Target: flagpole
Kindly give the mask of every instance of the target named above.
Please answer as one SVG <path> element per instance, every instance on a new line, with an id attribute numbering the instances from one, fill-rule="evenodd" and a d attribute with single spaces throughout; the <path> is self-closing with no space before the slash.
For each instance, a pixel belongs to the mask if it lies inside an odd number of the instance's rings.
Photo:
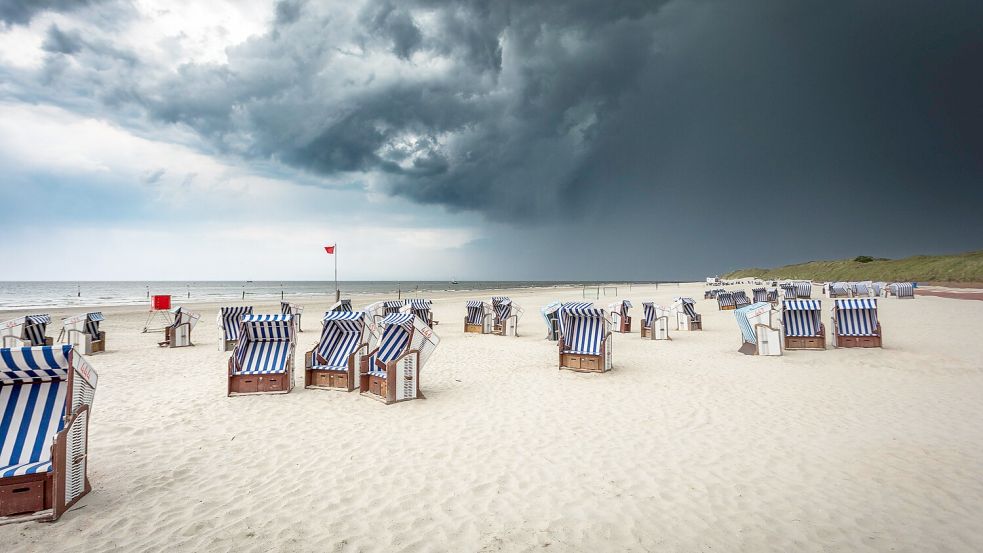
<path id="1" fill-rule="evenodd" d="M 336 302 L 340 301 L 340 291 L 338 287 L 337 268 L 337 258 L 338 256 L 337 243 L 335 243 L 334 250 L 334 277 L 336 289 L 336 296 L 335 300 Z"/>

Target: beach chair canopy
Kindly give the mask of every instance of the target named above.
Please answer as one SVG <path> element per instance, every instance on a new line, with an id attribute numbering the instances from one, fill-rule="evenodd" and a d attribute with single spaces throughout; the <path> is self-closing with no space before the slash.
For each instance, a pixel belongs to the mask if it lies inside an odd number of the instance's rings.
<path id="1" fill-rule="evenodd" d="M 872 288 L 875 296 L 880 296 L 883 288 L 886 284 L 885 282 L 876 282 L 872 283 Z"/>
<path id="2" fill-rule="evenodd" d="M 511 315 L 513 306 L 512 300 L 507 297 L 493 297 L 492 300 L 493 309 L 498 320 L 502 320 L 506 319 Z"/>
<path id="3" fill-rule="evenodd" d="M 797 298 L 805 298 L 807 299 L 811 297 L 812 286 L 811 282 L 796 282 L 797 294 Z"/>
<path id="4" fill-rule="evenodd" d="M 844 296 L 848 294 L 848 287 L 846 283 L 840 282 L 835 282 L 830 284 L 830 296 Z"/>
<path id="5" fill-rule="evenodd" d="M 870 287 L 872 283 L 868 282 L 856 282 L 851 284 L 852 291 L 854 296 L 869 296 L 870 292 Z"/>
<path id="6" fill-rule="evenodd" d="M 328 311 L 322 320 L 323 324 L 322 332 L 315 350 L 318 357 L 315 361 L 313 368 L 319 370 L 347 370 L 349 356 L 363 343 L 367 343 L 368 328 L 365 321 L 368 316 L 365 312 Z"/>
<path id="7" fill-rule="evenodd" d="M 221 307 L 218 318 L 218 325 L 223 329 L 225 340 L 238 340 L 241 320 L 243 316 L 251 315 L 253 311 L 253 306 L 240 306 L 236 307 Z"/>
<path id="8" fill-rule="evenodd" d="M 386 377 L 386 373 L 377 365 L 376 361 L 384 363 L 395 360 L 408 351 L 413 349 L 420 350 L 420 369 L 424 366 L 426 362 L 432 355 L 439 343 L 439 339 L 427 325 L 415 315 L 411 313 L 395 313 L 386 316 L 381 322 L 382 332 L 378 349 L 370 359 L 370 374 L 377 376 Z"/>
<path id="9" fill-rule="evenodd" d="M 766 297 L 765 301 L 774 302 L 778 301 L 778 291 L 775 287 L 771 289 L 767 290 Z"/>
<path id="10" fill-rule="evenodd" d="M 170 325 L 172 328 L 176 328 L 182 324 L 188 323 L 192 329 L 193 329 L 201 315 L 187 310 L 182 307 L 176 307 L 170 311 L 174 318 L 174 322 Z"/>
<path id="11" fill-rule="evenodd" d="M 718 305 L 722 307 L 725 306 L 735 306 L 735 299 L 732 293 L 726 292 L 720 292 L 717 296 Z"/>
<path id="12" fill-rule="evenodd" d="M 64 429 L 66 406 L 74 412 L 84 404 L 91 406 L 98 378 L 96 373 L 71 345 L 11 348 L 0 348 L 0 441 L 0 477 L 8 477 L 51 472 L 51 446 L 58 432 Z M 73 394 L 68 396 L 70 386 Z"/>
<path id="13" fill-rule="evenodd" d="M 758 287 L 756 288 L 752 288 L 752 293 L 754 302 L 768 302 L 768 292 L 766 288 L 762 287 Z"/>
<path id="14" fill-rule="evenodd" d="M 699 317 L 695 309 L 695 299 L 688 297 L 678 297 L 674 299 L 674 306 L 685 313 L 690 320 L 695 320 Z"/>
<path id="15" fill-rule="evenodd" d="M 35 315 L 28 315 L 7 321 L 0 325 L 0 336 L 11 336 L 25 342 L 29 346 L 41 346 L 45 345 L 46 335 L 46 328 L 52 318 L 47 314 L 37 314 Z"/>
<path id="16" fill-rule="evenodd" d="M 810 337 L 818 335 L 821 322 L 821 300 L 786 300 L 783 304 L 782 319 L 786 336 L 799 337 Z"/>
<path id="17" fill-rule="evenodd" d="M 657 305 L 653 302 L 643 302 L 642 305 L 643 310 L 642 325 L 644 327 L 650 327 L 652 322 L 657 316 Z"/>
<path id="18" fill-rule="evenodd" d="M 277 374 L 286 372 L 294 337 L 293 317 L 289 315 L 262 315 L 250 314 L 242 316 L 240 325 L 239 340 L 233 352 L 233 375 L 257 374 Z"/>
<path id="19" fill-rule="evenodd" d="M 93 339 L 98 339 L 99 333 L 99 324 L 105 320 L 101 312 L 90 312 L 67 317 L 63 319 L 63 325 L 67 328 L 75 328 L 82 331 Z M 78 328 L 80 324 L 82 328 Z"/>
<path id="20" fill-rule="evenodd" d="M 468 324 L 476 325 L 480 325 L 484 324 L 484 319 L 486 315 L 491 313 L 491 305 L 481 300 L 468 300 L 466 304 L 467 313 L 466 320 Z"/>
<path id="21" fill-rule="evenodd" d="M 875 336 L 877 329 L 877 298 L 854 298 L 852 299 L 834 299 L 834 315 L 837 326 L 837 333 L 842 336 Z"/>
<path id="22" fill-rule="evenodd" d="M 740 306 L 748 305 L 753 302 L 747 297 L 746 292 L 742 290 L 739 290 L 732 293 L 735 305 Z"/>
<path id="23" fill-rule="evenodd" d="M 603 309 L 594 307 L 592 303 L 566 303 L 561 307 L 559 312 L 561 337 L 564 353 L 574 353 L 596 355 L 600 353 L 602 343 L 605 338 L 608 322 Z"/>
<path id="24" fill-rule="evenodd" d="M 553 333 L 553 320 L 558 319 L 558 311 L 562 306 L 562 302 L 554 301 L 541 308 L 541 314 L 549 333 Z"/>
<path id="25" fill-rule="evenodd" d="M 383 315 L 387 315 L 399 312 L 399 310 L 405 303 L 399 300 L 388 300 L 382 302 Z"/>
<path id="26" fill-rule="evenodd" d="M 766 314 L 770 313 L 771 305 L 765 302 L 758 302 L 735 310 L 735 315 L 742 334 L 743 340 L 748 343 L 757 344 L 756 333 L 754 329 L 754 324 L 766 324 L 770 323 L 769 316 L 765 317 Z"/>

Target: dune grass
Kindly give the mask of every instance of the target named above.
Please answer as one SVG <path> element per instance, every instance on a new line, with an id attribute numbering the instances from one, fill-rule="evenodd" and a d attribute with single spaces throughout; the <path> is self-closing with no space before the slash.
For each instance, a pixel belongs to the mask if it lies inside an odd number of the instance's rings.
<path id="1" fill-rule="evenodd" d="M 751 268 L 738 270 L 727 274 L 721 278 L 730 279 L 756 277 L 767 279 L 808 279 L 818 281 L 863 281 L 861 280 L 967 283 L 983 283 L 983 250 L 961 254 L 930 256 L 922 255 L 899 259 L 874 258 L 863 256 L 846 260 L 814 261 L 768 269 L 764 268 Z"/>

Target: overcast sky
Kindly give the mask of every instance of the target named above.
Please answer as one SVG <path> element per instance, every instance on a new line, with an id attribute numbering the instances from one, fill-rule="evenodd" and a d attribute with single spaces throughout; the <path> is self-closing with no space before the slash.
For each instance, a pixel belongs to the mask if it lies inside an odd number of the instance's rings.
<path id="1" fill-rule="evenodd" d="M 320 247 L 337 240 L 342 279 L 696 279 L 733 269 L 863 254 L 889 257 L 983 249 L 983 1 L 575 1 L 346 1 L 0 0 L 0 221 L 0 279 L 330 279 L 331 260 Z"/>

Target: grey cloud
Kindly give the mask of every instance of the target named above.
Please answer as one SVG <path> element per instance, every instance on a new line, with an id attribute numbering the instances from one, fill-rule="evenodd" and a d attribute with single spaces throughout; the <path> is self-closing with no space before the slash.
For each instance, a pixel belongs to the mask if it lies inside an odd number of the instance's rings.
<path id="1" fill-rule="evenodd" d="M 49 29 L 47 36 L 41 47 L 46 51 L 54 53 L 73 54 L 79 52 L 82 48 L 83 44 L 81 34 L 77 31 L 64 32 L 56 25 L 52 25 Z"/>
<path id="2" fill-rule="evenodd" d="M 91 4 L 97 4 L 102 0 L 3 0 L 0 4 L 0 21 L 9 24 L 27 24 L 36 15 L 47 11 L 62 12 L 70 12 Z"/>
<path id="3" fill-rule="evenodd" d="M 977 248 L 983 225 L 975 210 L 983 200 L 983 108 L 983 53 L 983 2 L 956 1 L 928 6 L 914 1 L 849 3 L 756 1 L 593 2 L 589 1 L 500 2 L 417 0 L 363 5 L 351 21 L 317 3 L 279 2 L 274 27 L 290 24 L 290 33 L 275 29 L 228 50 L 228 65 L 186 65 L 175 74 L 157 71 L 104 44 L 47 38 L 52 51 L 73 50 L 77 67 L 49 60 L 47 81 L 71 92 L 65 102 L 135 125 L 176 124 L 195 130 L 216 150 L 248 160 L 273 160 L 323 176 L 374 174 L 390 193 L 446 209 L 478 211 L 490 220 L 524 224 L 576 220 L 592 227 L 636 232 L 640 221 L 669 234 L 691 230 L 704 241 L 728 241 L 735 233 L 781 229 L 779 252 L 828 253 L 830 242 L 877 243 L 897 243 L 913 218 L 931 222 L 906 243 L 928 245 L 942 237 Z M 814 215 L 803 225 L 802 208 L 818 197 L 837 202 L 836 213 Z M 936 221 L 962 230 L 960 239 Z"/>
<path id="4" fill-rule="evenodd" d="M 147 172 L 144 176 L 143 179 L 144 184 L 151 185 L 157 184 L 160 180 L 166 173 L 166 169 L 160 168 L 155 170 Z"/>

